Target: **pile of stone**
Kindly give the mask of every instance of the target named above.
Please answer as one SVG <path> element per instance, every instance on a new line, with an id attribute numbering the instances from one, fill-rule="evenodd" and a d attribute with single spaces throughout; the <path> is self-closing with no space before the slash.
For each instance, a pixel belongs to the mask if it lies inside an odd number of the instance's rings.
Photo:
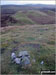
<path id="1" fill-rule="evenodd" d="M 14 64 L 15 62 L 17 64 L 25 67 L 31 65 L 30 60 L 30 56 L 28 52 L 26 51 L 20 51 L 17 57 L 15 53 L 16 52 L 12 52 L 11 54 L 11 58 Z"/>

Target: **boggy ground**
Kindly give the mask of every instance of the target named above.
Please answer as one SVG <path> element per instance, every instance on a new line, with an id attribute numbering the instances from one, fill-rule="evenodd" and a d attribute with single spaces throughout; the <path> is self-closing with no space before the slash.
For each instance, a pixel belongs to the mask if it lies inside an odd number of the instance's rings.
<path id="1" fill-rule="evenodd" d="M 40 73 L 41 69 L 44 70 L 55 70 L 55 25 L 53 24 L 46 25 L 48 24 L 44 25 L 33 25 L 17 26 L 12 26 L 4 27 L 0 28 L 1 30 L 1 35 L 0 33 L 1 37 L 1 68 L 2 74 L 27 74 L 25 73 L 30 74 L 35 74 Z M 17 56 L 19 52 L 23 50 L 25 50 L 29 52 L 30 56 L 30 58 L 32 66 L 28 69 L 29 68 L 25 69 L 23 69 L 17 68 L 19 67 L 15 64 L 12 64 L 11 61 L 11 57 L 10 57 L 12 49 L 13 50 L 14 50 Z M 42 65 L 40 64 L 42 60 L 43 62 L 44 60 L 44 64 Z M 36 62 L 33 62 L 33 58 L 35 61 Z"/>

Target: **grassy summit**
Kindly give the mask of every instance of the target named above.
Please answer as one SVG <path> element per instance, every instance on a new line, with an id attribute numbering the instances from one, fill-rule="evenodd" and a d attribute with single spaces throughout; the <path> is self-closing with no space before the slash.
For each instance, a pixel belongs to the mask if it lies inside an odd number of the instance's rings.
<path id="1" fill-rule="evenodd" d="M 30 25 L 22 26 L 9 26 L 3 29 L 2 28 L 1 41 L 1 51 L 2 49 L 1 53 L 2 51 L 1 58 L 2 56 L 1 63 L 2 61 L 1 67 L 3 75 L 4 73 L 9 74 L 18 74 L 16 73 L 21 74 L 27 74 L 25 73 L 30 74 L 40 73 L 41 67 L 43 71 L 44 70 L 55 70 L 55 49 L 54 45 L 55 46 L 54 31 L 54 25 L 50 25 L 52 24 L 48 25 L 44 25 L 46 26 L 40 25 L 36 25 L 28 26 Z M 17 55 L 18 55 L 19 52 L 25 50 L 29 52 L 31 60 L 31 63 L 32 65 L 30 69 L 23 70 L 25 69 L 18 69 L 20 70 L 16 69 L 19 67 L 15 65 L 17 64 L 11 64 L 11 57 L 10 59 L 11 52 L 14 48 Z M 41 61 L 45 61 L 44 62 L 43 66 L 40 65 Z M 36 62 L 33 62 L 33 58 L 35 61 Z"/>
<path id="2" fill-rule="evenodd" d="M 54 12 L 52 11 L 51 10 L 46 13 L 45 11 L 35 10 L 30 10 L 26 11 L 19 11 L 11 17 L 15 18 L 18 22 L 17 23 L 19 26 L 20 24 L 22 25 L 31 24 L 29 25 L 40 24 L 50 24 L 54 23 L 54 18 L 55 20 L 54 16 Z M 52 14 L 52 15 L 51 16 L 51 14 Z"/>

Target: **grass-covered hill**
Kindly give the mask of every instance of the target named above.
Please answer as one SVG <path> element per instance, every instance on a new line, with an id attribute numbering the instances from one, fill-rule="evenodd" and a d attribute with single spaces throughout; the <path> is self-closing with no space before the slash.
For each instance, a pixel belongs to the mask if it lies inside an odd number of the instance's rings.
<path id="1" fill-rule="evenodd" d="M 55 12 L 48 10 L 48 12 L 46 12 L 38 10 L 30 10 L 28 11 L 20 11 L 13 15 L 12 17 L 13 17 L 17 20 L 19 25 L 22 24 L 20 25 L 29 24 L 31 25 L 32 24 L 54 24 L 55 23 L 55 19 L 54 15 L 55 17 Z"/>
<path id="2" fill-rule="evenodd" d="M 6 5 L 8 6 L 2 6 L 1 9 L 2 10 L 1 17 L 1 25 L 0 30 L 1 30 L 0 34 L 1 32 L 0 36 L 1 34 L 0 40 L 1 38 L 1 50 L 0 48 L 1 52 L 0 50 L 1 54 L 1 74 L 9 75 L 13 74 L 17 75 L 15 74 L 29 74 L 29 75 L 33 74 L 37 74 L 39 75 L 41 71 L 42 70 L 55 71 L 55 10 L 54 6 L 50 6 L 40 5 L 37 6 L 37 5 L 32 6 L 34 5 L 17 6 L 9 5 L 10 6 Z M 30 57 L 31 67 L 26 69 L 22 68 L 21 68 L 17 65 L 13 63 L 12 64 L 11 58 L 11 54 L 12 50 L 14 50 L 17 56 L 20 51 L 24 51 L 25 50 L 29 52 Z M 44 64 L 42 66 L 41 63 L 43 60 Z"/>
<path id="3" fill-rule="evenodd" d="M 15 25 L 16 22 L 16 25 L 24 25 L 29 24 L 31 25 L 34 24 L 32 25 L 37 24 L 54 24 L 55 22 L 55 6 L 51 5 L 53 6 L 49 5 L 51 6 L 43 5 L 6 5 L 8 6 L 4 5 L 5 6 L 1 6 L 1 20 L 2 24 L 1 22 L 1 27 L 8 26 Z"/>

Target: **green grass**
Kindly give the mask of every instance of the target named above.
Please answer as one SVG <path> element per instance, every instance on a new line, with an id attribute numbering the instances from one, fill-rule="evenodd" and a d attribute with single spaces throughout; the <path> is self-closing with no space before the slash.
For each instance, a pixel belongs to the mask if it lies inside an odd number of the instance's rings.
<path id="1" fill-rule="evenodd" d="M 41 25 L 25 25 L 23 26 L 13 26 L 13 28 L 9 28 L 8 30 L 5 29 L 4 33 L 1 34 L 1 48 L 5 48 L 4 52 L 1 54 L 1 59 L 2 65 L 1 63 L 2 74 L 6 73 L 7 74 L 27 74 L 25 73 L 29 74 L 33 74 L 40 73 L 42 67 L 42 70 L 55 70 L 55 46 L 53 42 L 52 42 L 55 37 L 54 36 L 54 25 L 43 25 L 45 26 Z M 11 52 L 14 48 L 17 48 L 15 51 L 16 54 L 18 55 L 19 52 L 25 50 L 29 52 L 30 56 L 31 63 L 32 65 L 31 67 L 26 69 L 27 70 L 23 69 L 22 69 L 17 66 L 19 65 L 13 64 L 11 62 L 11 56 L 10 58 Z M 43 65 L 40 64 L 43 59 L 44 63 Z M 31 60 L 35 59 L 35 63 Z M 48 28 L 48 30 L 43 30 L 47 28 Z M 49 43 L 47 42 L 52 41 Z M 19 69 L 18 71 L 18 67 Z M 3 33 L 3 30 L 2 31 Z M 41 31 L 42 30 L 44 31 Z"/>
<path id="2" fill-rule="evenodd" d="M 35 22 L 31 20 L 31 19 L 26 16 L 28 15 L 21 12 L 17 12 L 16 14 L 11 17 L 13 17 L 18 20 L 20 21 L 20 23 L 18 22 L 19 25 L 21 22 L 22 25 L 29 24 L 35 24 Z"/>
<path id="3" fill-rule="evenodd" d="M 23 17 L 19 17 L 19 20 L 24 24 L 33 24 L 34 22 L 28 18 Z"/>

